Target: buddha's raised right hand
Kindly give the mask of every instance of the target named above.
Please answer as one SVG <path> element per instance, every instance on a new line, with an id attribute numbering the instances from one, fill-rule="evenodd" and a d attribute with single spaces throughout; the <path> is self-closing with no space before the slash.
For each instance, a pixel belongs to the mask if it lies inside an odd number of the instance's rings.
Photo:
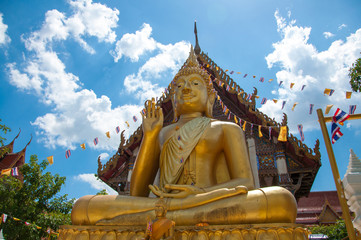
<path id="1" fill-rule="evenodd" d="M 157 136 L 162 128 L 163 126 L 163 112 L 161 108 L 157 105 L 154 98 L 152 98 L 151 102 L 150 100 L 146 101 L 145 106 L 146 104 L 146 112 L 145 116 L 142 112 L 142 118 L 143 124 L 142 122 L 143 127 L 143 131 L 145 135 L 153 135 Z"/>

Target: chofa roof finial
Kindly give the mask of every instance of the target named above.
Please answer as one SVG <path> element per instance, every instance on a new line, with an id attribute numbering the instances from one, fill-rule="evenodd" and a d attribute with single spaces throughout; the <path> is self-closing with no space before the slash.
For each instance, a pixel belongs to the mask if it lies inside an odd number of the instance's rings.
<path id="1" fill-rule="evenodd" d="M 196 20 L 195 19 L 194 27 L 195 39 L 196 41 L 194 51 L 197 55 L 200 54 L 201 50 L 200 45 L 199 47 L 197 32 Z"/>

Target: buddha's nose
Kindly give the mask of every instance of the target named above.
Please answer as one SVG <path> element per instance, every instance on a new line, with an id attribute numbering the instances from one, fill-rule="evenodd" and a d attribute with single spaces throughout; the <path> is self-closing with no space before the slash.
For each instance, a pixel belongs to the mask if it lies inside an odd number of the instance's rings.
<path id="1" fill-rule="evenodd" d="M 187 94 L 191 92 L 192 91 L 188 88 L 184 88 L 182 91 L 183 94 Z"/>

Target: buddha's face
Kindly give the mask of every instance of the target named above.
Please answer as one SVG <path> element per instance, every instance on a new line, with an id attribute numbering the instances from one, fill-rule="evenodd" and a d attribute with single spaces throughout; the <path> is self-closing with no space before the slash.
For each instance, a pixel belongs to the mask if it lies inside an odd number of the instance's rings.
<path id="1" fill-rule="evenodd" d="M 179 77 L 176 82 L 175 89 L 175 98 L 176 102 L 177 110 L 180 115 L 195 112 L 206 112 L 207 102 L 208 98 L 207 87 L 202 77 L 198 74 L 194 73 L 189 75 Z"/>
<path id="2" fill-rule="evenodd" d="M 163 206 L 160 206 L 156 205 L 155 208 L 155 214 L 157 218 L 162 217 L 166 216 L 165 215 L 165 210 Z"/>

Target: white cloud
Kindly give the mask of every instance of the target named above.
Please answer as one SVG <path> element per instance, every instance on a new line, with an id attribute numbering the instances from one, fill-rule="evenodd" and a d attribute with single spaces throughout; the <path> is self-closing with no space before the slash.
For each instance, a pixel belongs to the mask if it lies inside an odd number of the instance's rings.
<path id="1" fill-rule="evenodd" d="M 141 29 L 134 34 L 127 33 L 123 35 L 121 39 L 117 41 L 115 50 L 110 52 L 113 57 L 115 62 L 121 59 L 123 55 L 131 59 L 131 61 L 135 62 L 139 60 L 139 57 L 147 52 L 150 52 L 156 49 L 156 41 L 150 37 L 152 30 L 149 24 L 144 23 Z"/>
<path id="2" fill-rule="evenodd" d="M 324 32 L 323 34 L 326 39 L 330 38 L 335 36 L 333 33 L 329 32 Z"/>
<path id="3" fill-rule="evenodd" d="M 4 14 L 0 13 L 0 45 L 4 45 L 10 43 L 11 41 L 10 37 L 6 34 L 8 26 L 9 25 L 4 24 L 3 21 L 3 15 Z"/>
<path id="4" fill-rule="evenodd" d="M 347 112 L 349 105 L 361 102 L 361 95 L 353 95 L 351 100 L 345 100 L 345 92 L 351 90 L 349 85 L 348 70 L 351 65 L 358 57 L 361 50 L 361 28 L 347 38 L 346 41 L 338 40 L 334 41 L 327 50 L 319 52 L 315 46 L 308 42 L 311 31 L 311 27 L 304 27 L 296 26 L 294 20 L 287 23 L 276 11 L 275 16 L 277 23 L 278 30 L 281 34 L 282 40 L 273 44 L 274 51 L 265 57 L 269 68 L 279 66 L 280 70 L 276 74 L 278 82 L 283 81 L 283 85 L 278 89 L 275 97 L 281 100 L 275 105 L 271 100 L 261 107 L 261 111 L 279 120 L 282 118 L 282 110 L 288 115 L 289 125 L 292 131 L 296 132 L 296 125 L 302 123 L 305 131 L 318 128 L 315 109 L 320 108 L 325 109 L 326 105 L 330 104 L 334 104 L 334 110 L 338 107 Z M 331 97 L 322 95 L 325 88 L 330 88 L 335 89 L 335 93 Z M 313 115 L 308 115 L 310 104 L 315 104 Z M 281 110 L 282 100 L 287 102 L 285 108 Z M 294 111 L 290 111 L 295 102 L 299 102 Z M 290 83 L 296 83 L 291 91 L 290 87 Z M 302 85 L 306 85 L 305 89 L 301 91 Z"/>
<path id="5" fill-rule="evenodd" d="M 345 24 L 341 24 L 338 28 L 338 30 L 340 30 L 347 27 L 347 25 Z"/>
<path id="6" fill-rule="evenodd" d="M 186 59 L 189 53 L 190 49 L 190 44 L 186 42 L 182 41 L 177 43 L 165 45 L 158 43 L 157 42 L 157 46 L 160 52 L 155 56 L 150 58 L 139 70 L 137 74 L 132 74 L 127 76 L 124 81 L 124 85 L 128 93 L 136 93 L 136 94 L 142 103 L 145 100 L 154 97 L 160 96 L 164 90 L 164 88 L 159 87 L 158 83 L 159 83 L 158 79 L 168 73 L 168 76 L 173 76 L 180 68 Z M 169 84 L 171 81 L 171 79 L 166 79 L 164 83 Z"/>
<path id="7" fill-rule="evenodd" d="M 100 191 L 104 189 L 106 190 L 109 195 L 118 195 L 118 193 L 102 181 L 97 179 L 94 175 L 95 174 L 79 174 L 79 175 L 74 177 L 75 180 L 84 182 L 89 183 L 92 188 Z"/>

